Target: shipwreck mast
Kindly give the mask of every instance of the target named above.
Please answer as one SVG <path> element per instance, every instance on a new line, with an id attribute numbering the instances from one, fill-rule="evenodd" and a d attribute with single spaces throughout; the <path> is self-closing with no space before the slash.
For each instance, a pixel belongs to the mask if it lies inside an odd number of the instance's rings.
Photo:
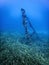
<path id="1" fill-rule="evenodd" d="M 22 15 L 22 20 L 23 18 L 22 22 L 24 27 L 25 33 L 26 38 L 29 39 L 31 35 L 30 34 L 28 30 L 28 26 L 26 25 L 29 25 L 33 32 L 32 34 L 37 32 L 35 30 L 34 28 L 26 15 L 25 11 L 22 7 L 21 9 Z"/>

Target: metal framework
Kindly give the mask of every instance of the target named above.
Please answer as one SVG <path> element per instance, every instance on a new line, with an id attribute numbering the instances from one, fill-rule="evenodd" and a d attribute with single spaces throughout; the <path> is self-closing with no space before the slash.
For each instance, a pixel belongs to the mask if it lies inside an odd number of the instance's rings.
<path id="1" fill-rule="evenodd" d="M 22 23 L 24 27 L 25 32 L 25 36 L 26 40 L 31 40 L 29 39 L 35 40 L 33 39 L 34 37 L 33 36 L 35 35 L 35 39 L 39 40 L 40 42 L 45 43 L 39 36 L 38 34 L 31 23 L 29 19 L 26 15 L 25 11 L 22 7 L 21 9 L 22 15 Z M 31 35 L 28 30 L 28 26 L 26 25 L 30 25 L 29 26 L 32 30 L 33 31 Z"/>

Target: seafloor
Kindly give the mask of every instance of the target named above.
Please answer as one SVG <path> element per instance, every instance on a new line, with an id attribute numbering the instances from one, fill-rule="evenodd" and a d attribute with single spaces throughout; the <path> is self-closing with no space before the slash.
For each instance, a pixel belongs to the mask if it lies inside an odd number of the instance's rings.
<path id="1" fill-rule="evenodd" d="M 37 40 L 33 40 L 32 38 L 32 42 L 30 42 L 26 44 L 25 45 L 26 40 L 20 39 L 24 36 L 23 35 L 21 36 L 20 34 L 14 33 L 2 33 L 4 32 L 0 33 L 0 65 L 49 65 L 49 43 L 47 38 L 44 34 L 45 38 L 44 36 L 43 39 L 46 43 L 43 42 L 43 43 L 39 41 L 37 43 Z M 33 36 L 33 38 L 34 38 L 34 37 Z M 29 40 L 28 39 L 28 41 L 29 41 Z"/>

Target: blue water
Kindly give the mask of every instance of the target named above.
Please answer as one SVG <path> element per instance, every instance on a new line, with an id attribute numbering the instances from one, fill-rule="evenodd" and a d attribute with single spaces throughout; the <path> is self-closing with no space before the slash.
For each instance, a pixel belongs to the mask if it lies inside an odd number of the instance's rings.
<path id="1" fill-rule="evenodd" d="M 0 31 L 2 31 L 6 32 L 4 31 L 9 32 L 17 32 L 21 33 L 24 32 L 22 22 L 21 9 L 22 8 L 24 8 L 26 12 L 26 14 L 34 27 L 37 32 L 46 33 L 48 33 L 48 27 L 49 21 L 48 23 L 49 16 L 48 18 L 49 11 L 49 7 L 48 3 L 49 1 L 48 0 L 46 1 L 42 0 L 44 1 L 38 0 L 33 1 L 35 0 L 27 1 L 29 0 L 25 1 L 27 0 L 23 1 L 25 0 L 22 1 L 22 0 L 15 1 L 17 0 L 6 0 L 8 1 L 5 0 L 4 1 L 0 1 Z"/>

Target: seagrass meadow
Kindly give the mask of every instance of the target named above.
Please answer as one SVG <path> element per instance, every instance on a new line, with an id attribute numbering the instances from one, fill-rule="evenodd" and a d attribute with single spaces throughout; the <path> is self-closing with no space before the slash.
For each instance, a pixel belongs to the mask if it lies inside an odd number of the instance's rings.
<path id="1" fill-rule="evenodd" d="M 22 43 L 22 42 L 21 42 L 22 41 L 21 38 L 23 38 L 23 36 L 19 34 L 16 33 L 8 33 L 6 32 L 6 33 L 5 32 L 3 33 L 4 32 L 0 33 L 0 65 L 49 65 L 49 46 L 46 44 L 49 43 L 49 42 L 45 41 L 45 42 L 48 42 L 44 44 L 39 41 L 37 42 L 37 41 L 34 41 L 32 40 L 32 42 L 30 44 L 25 44 L 25 42 Z M 45 38 L 44 40 L 47 40 L 46 37 L 42 37 Z M 21 41 L 20 40 L 21 40 Z"/>

